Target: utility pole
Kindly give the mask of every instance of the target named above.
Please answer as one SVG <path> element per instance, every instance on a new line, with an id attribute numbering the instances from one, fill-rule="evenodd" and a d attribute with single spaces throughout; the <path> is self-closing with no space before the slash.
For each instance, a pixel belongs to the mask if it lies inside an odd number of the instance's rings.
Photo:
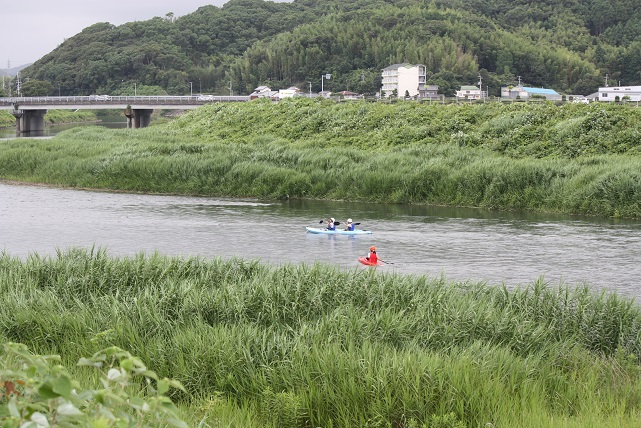
<path id="1" fill-rule="evenodd" d="M 605 77 L 605 87 L 608 87 L 608 74 L 606 74 Z"/>
<path id="2" fill-rule="evenodd" d="M 324 79 L 330 80 L 329 79 L 331 78 L 331 74 L 327 73 L 329 74 L 325 74 L 321 75 L 321 92 L 323 95 L 324 97 Z"/>
<path id="3" fill-rule="evenodd" d="M 232 81 L 230 78 L 230 88 L 229 86 L 230 93 L 230 97 L 231 97 L 233 93 L 232 88 Z"/>
<path id="4" fill-rule="evenodd" d="M 193 96 L 193 82 L 190 81 L 189 83 L 190 85 L 190 96 Z"/>

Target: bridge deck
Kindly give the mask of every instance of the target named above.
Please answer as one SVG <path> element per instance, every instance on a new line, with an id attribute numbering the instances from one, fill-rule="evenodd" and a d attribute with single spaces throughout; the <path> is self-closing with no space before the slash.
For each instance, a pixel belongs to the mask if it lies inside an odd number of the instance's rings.
<path id="1" fill-rule="evenodd" d="M 222 102 L 244 102 L 249 100 L 249 96 L 215 96 L 211 95 L 195 96 L 119 96 L 94 95 L 90 96 L 31 97 L 0 98 L 0 110 L 37 110 L 60 109 L 123 109 L 127 108 L 136 109 L 193 109 L 209 103 Z"/>

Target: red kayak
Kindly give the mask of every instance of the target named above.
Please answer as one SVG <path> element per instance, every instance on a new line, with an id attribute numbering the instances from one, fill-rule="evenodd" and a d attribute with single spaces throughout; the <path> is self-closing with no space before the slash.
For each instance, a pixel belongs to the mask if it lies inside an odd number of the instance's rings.
<path id="1" fill-rule="evenodd" d="M 383 263 L 379 260 L 375 263 L 374 263 L 370 261 L 365 257 L 359 257 L 358 260 L 361 263 L 365 265 L 372 266 L 383 266 Z"/>

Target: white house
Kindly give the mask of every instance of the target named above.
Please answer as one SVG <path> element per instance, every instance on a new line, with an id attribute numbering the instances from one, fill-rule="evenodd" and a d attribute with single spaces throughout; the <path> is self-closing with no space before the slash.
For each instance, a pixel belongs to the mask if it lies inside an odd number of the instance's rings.
<path id="1" fill-rule="evenodd" d="M 278 95 L 278 91 L 274 91 L 270 88 L 266 86 L 260 86 L 256 88 L 255 88 L 254 92 L 249 96 L 251 100 L 259 98 L 268 98 L 272 99 L 276 97 Z"/>
<path id="2" fill-rule="evenodd" d="M 279 99 L 288 98 L 294 97 L 299 95 L 301 91 L 298 87 L 293 86 L 286 89 L 280 89 L 278 93 L 278 97 Z"/>
<path id="3" fill-rule="evenodd" d="M 404 97 L 407 93 L 411 97 L 420 97 L 425 96 L 426 70 L 426 66 L 420 64 L 414 65 L 406 63 L 394 64 L 387 67 L 382 70 L 382 88 L 381 93 L 383 97 L 391 97 L 395 91 L 397 97 Z"/>
<path id="4" fill-rule="evenodd" d="M 362 95 L 349 91 L 342 91 L 337 94 L 341 97 L 341 99 L 347 100 L 351 100 L 362 99 L 363 97 Z"/>
<path id="5" fill-rule="evenodd" d="M 485 98 L 488 94 L 486 92 L 481 90 L 479 87 L 473 86 L 461 86 L 460 90 L 456 91 L 456 98 L 462 98 L 468 100 L 473 100 Z"/>
<path id="6" fill-rule="evenodd" d="M 624 101 L 624 97 L 627 97 L 626 100 L 633 101 L 641 101 L 641 86 L 617 86 L 615 87 L 600 87 L 598 91 L 598 101 L 612 102 L 617 101 Z"/>

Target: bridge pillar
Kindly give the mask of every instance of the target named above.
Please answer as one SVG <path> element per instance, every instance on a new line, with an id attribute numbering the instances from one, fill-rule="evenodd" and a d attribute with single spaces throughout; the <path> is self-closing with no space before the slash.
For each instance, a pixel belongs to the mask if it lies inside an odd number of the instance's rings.
<path id="1" fill-rule="evenodd" d="M 143 128 L 149 126 L 151 119 L 151 114 L 153 113 L 153 109 L 125 109 L 124 113 L 127 118 L 127 128 Z"/>
<path id="2" fill-rule="evenodd" d="M 44 134 L 44 130 L 45 124 L 44 117 L 48 110 L 29 110 L 23 109 L 21 110 L 14 110 L 12 113 L 16 119 L 16 130 L 17 134 L 28 134 L 32 136 L 39 136 Z"/>

